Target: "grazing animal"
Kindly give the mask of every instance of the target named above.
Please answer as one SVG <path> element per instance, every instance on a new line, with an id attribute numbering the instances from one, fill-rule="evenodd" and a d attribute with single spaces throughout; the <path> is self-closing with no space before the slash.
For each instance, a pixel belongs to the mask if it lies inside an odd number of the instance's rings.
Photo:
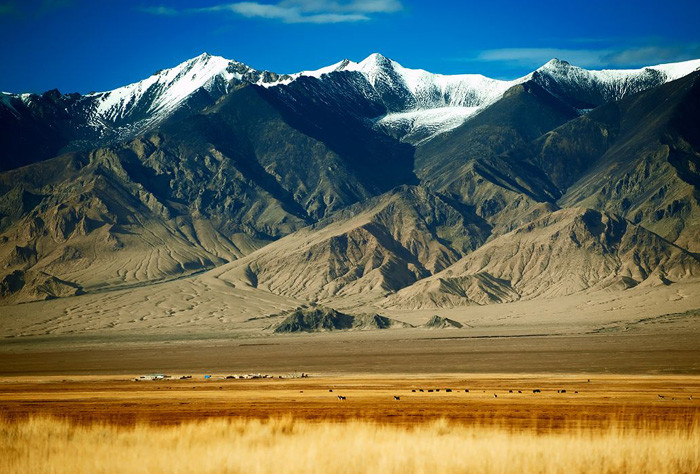
<path id="1" fill-rule="evenodd" d="M 513 393 L 513 390 L 509 390 L 509 393 Z"/>
<path id="2" fill-rule="evenodd" d="M 333 390 L 331 389 L 329 389 L 329 392 L 333 392 Z"/>
<path id="3" fill-rule="evenodd" d="M 520 394 L 523 392 L 520 390 L 518 390 L 518 393 Z"/>
<path id="4" fill-rule="evenodd" d="M 541 393 L 541 390 L 539 389 L 535 389 L 534 388 L 533 393 Z"/>
<path id="5" fill-rule="evenodd" d="M 437 389 L 434 391 L 439 392 L 440 392 L 440 389 Z"/>
<path id="6" fill-rule="evenodd" d="M 494 398 L 498 398 L 496 393 L 495 395 L 494 393 Z"/>
<path id="7" fill-rule="evenodd" d="M 423 389 L 419 389 L 419 392 L 424 392 L 424 390 Z"/>
<path id="8" fill-rule="evenodd" d="M 469 393 L 469 389 L 465 389 L 465 393 Z"/>
<path id="9" fill-rule="evenodd" d="M 562 389 L 560 393 L 563 393 L 561 394 L 566 393 L 566 390 L 564 389 Z"/>
<path id="10" fill-rule="evenodd" d="M 428 389 L 428 392 L 431 393 L 433 392 L 433 389 Z"/>
<path id="11" fill-rule="evenodd" d="M 395 401 L 400 401 L 400 397 L 399 396 L 395 396 L 393 397 Z"/>
<path id="12" fill-rule="evenodd" d="M 660 399 L 664 399 L 666 398 L 662 395 L 658 395 L 658 398 Z"/>
<path id="13" fill-rule="evenodd" d="M 337 396 L 338 400 L 344 401 L 345 399 L 346 401 L 346 396 L 337 395 L 339 396 Z"/>
<path id="14" fill-rule="evenodd" d="M 448 392 L 452 392 L 452 389 L 447 389 L 444 391 Z"/>
<path id="15" fill-rule="evenodd" d="M 414 389 L 412 389 L 412 392 L 414 393 L 417 391 Z"/>

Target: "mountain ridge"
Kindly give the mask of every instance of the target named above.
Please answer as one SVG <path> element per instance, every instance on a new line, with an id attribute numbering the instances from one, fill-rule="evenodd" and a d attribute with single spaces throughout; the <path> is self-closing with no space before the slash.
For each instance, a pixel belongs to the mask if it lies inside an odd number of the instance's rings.
<path id="1" fill-rule="evenodd" d="M 378 53 L 357 64 L 347 60 L 319 70 L 281 76 L 206 54 L 118 90 L 84 96 L 64 96 L 57 92 L 36 96 L 28 126 L 1 128 L 6 145 L 2 166 L 13 168 L 0 174 L 0 299 L 6 304 L 157 283 L 205 272 L 224 288 L 247 288 L 293 301 L 400 308 L 446 307 L 624 289 L 698 278 L 696 263 L 700 239 L 697 169 L 700 165 L 700 137 L 692 125 L 700 120 L 699 72 L 690 72 L 700 60 L 627 71 L 587 71 L 556 59 L 517 81 L 495 81 L 476 75 L 443 76 L 406 68 Z M 88 102 L 117 128 L 98 120 L 96 128 L 71 116 L 66 106 Z M 0 121 L 21 120 L 20 106 L 3 96 Z M 528 268 L 543 262 L 541 279 L 507 263 L 512 260 Z M 24 153 L 32 159 L 20 167 Z"/>
<path id="2" fill-rule="evenodd" d="M 560 95 L 573 95 L 565 101 L 581 110 L 600 104 L 602 99 L 615 100 L 627 95 L 686 75 L 700 67 L 700 60 L 646 67 L 638 70 L 588 71 L 558 60 L 553 60 L 529 74 L 511 81 L 496 80 L 477 74 L 442 75 L 404 67 L 376 52 L 359 62 L 346 60 L 318 70 L 284 74 L 257 70 L 237 61 L 204 53 L 172 68 L 163 69 L 140 81 L 104 92 L 62 94 L 55 90 L 39 94 L 18 94 L 0 93 L 0 129 L 7 130 L 1 138 L 9 138 L 28 133 L 34 136 L 40 133 L 48 136 L 44 143 L 33 144 L 29 137 L 22 142 L 35 156 L 22 156 L 13 163 L 0 163 L 4 170 L 59 154 L 63 151 L 76 151 L 131 139 L 156 127 L 177 114 L 185 115 L 211 105 L 240 84 L 252 84 L 267 88 L 286 86 L 302 78 L 326 81 L 336 74 L 359 74 L 368 85 L 374 101 L 386 108 L 386 113 L 367 118 L 373 120 L 378 130 L 398 136 L 410 143 L 420 143 L 457 127 L 499 99 L 511 87 L 532 80 Z M 35 121 L 48 116 L 50 127 L 43 127 Z M 572 86 L 572 77 L 586 86 L 582 91 L 578 84 Z M 20 148 L 11 151 L 14 156 L 21 155 Z"/>

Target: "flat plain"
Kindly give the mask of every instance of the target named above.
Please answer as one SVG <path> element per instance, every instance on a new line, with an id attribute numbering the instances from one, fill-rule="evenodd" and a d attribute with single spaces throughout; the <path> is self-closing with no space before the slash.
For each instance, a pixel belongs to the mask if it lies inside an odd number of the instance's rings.
<path id="1" fill-rule="evenodd" d="M 198 374 L 186 380 L 134 381 L 136 376 L 13 377 L 0 380 L 0 408 L 5 418 L 20 419 L 38 415 L 54 416 L 80 422 L 139 423 L 174 424 L 211 418 L 265 419 L 289 416 L 299 420 L 388 422 L 410 425 L 444 418 L 457 423 L 528 429 L 608 428 L 612 425 L 628 428 L 666 428 L 691 427 L 700 420 L 700 378 L 692 376 L 621 376 L 540 374 L 536 375 L 466 375 L 462 374 L 369 376 L 365 375 L 326 376 L 292 379 L 263 379 L 243 380 L 225 379 L 226 374 L 213 374 L 209 380 Z"/>

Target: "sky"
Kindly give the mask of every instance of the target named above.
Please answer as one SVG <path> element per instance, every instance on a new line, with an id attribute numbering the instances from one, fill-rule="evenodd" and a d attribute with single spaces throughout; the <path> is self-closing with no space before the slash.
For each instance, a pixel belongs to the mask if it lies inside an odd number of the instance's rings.
<path id="1" fill-rule="evenodd" d="M 109 90 L 147 77 L 159 69 L 170 67 L 204 52 L 240 61 L 255 68 L 285 73 L 319 68 L 348 58 L 357 62 L 376 51 L 406 66 L 443 74 L 478 73 L 494 78 L 509 79 L 522 76 L 555 57 L 588 69 L 629 68 L 700 58 L 700 0 L 606 0 L 566 1 L 482 0 L 477 2 L 453 0 L 267 0 L 245 1 L 217 0 L 0 0 L 0 90 L 11 92 L 39 92 L 56 88 L 65 93 Z"/>

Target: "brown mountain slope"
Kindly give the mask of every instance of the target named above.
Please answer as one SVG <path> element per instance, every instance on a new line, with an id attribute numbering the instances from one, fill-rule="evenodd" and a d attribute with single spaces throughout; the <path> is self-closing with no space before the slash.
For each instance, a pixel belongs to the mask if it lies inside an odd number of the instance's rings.
<path id="1" fill-rule="evenodd" d="M 700 277 L 700 261 L 693 255 L 645 229 L 619 217 L 591 210 L 573 208 L 557 211 L 489 242 L 440 273 L 425 279 L 390 296 L 383 302 L 383 306 L 409 309 L 446 307 L 568 295 L 579 292 L 612 289 L 620 290 L 641 284 L 650 285 L 663 284 Z"/>
<path id="2" fill-rule="evenodd" d="M 247 284 L 276 294 L 309 300 L 325 300 L 338 297 L 355 297 L 368 300 L 396 291 L 444 268 L 483 243 L 488 235 L 488 230 L 480 227 L 481 221 L 421 187 L 406 186 L 361 205 L 356 206 L 314 226 L 306 228 L 271 244 L 241 260 L 222 268 L 220 278 L 236 284 Z"/>
<path id="3" fill-rule="evenodd" d="M 509 160 L 503 153 L 522 146 L 546 132 L 576 117 L 577 112 L 534 82 L 529 81 L 509 89 L 501 99 L 455 130 L 441 135 L 416 148 L 416 173 L 424 184 L 472 208 L 477 215 L 488 222 L 496 235 L 507 232 L 530 219 L 529 215 L 541 213 L 543 205 L 550 211 L 554 209 L 552 205 L 561 193 L 538 168 L 523 160 Z"/>
<path id="4" fill-rule="evenodd" d="M 341 208 L 380 193 L 396 184 L 388 180 L 367 179 L 365 169 L 357 169 L 351 159 L 353 150 L 335 150 L 289 125 L 281 114 L 260 95 L 261 89 L 249 86 L 232 92 L 212 107 L 183 121 L 171 121 L 155 132 L 134 140 L 89 152 L 71 154 L 0 174 L 0 279 L 16 271 L 15 284 L 7 286 L 0 299 L 23 301 L 37 292 L 29 286 L 42 274 L 62 279 L 84 290 L 157 281 L 211 268 L 243 256 L 270 241 L 290 233 Z M 388 174 L 400 167 L 412 176 L 412 157 L 400 152 L 386 155 L 382 164 Z"/>
<path id="5" fill-rule="evenodd" d="M 695 73 L 681 79 L 601 107 L 542 136 L 529 146 L 512 153 L 509 159 L 527 161 L 543 171 L 564 195 L 557 201 L 561 207 L 582 206 L 619 214 L 677 244 L 694 252 L 700 251 L 700 202 L 697 189 L 700 184 L 700 133 L 697 126 L 700 121 L 700 73 Z"/>

